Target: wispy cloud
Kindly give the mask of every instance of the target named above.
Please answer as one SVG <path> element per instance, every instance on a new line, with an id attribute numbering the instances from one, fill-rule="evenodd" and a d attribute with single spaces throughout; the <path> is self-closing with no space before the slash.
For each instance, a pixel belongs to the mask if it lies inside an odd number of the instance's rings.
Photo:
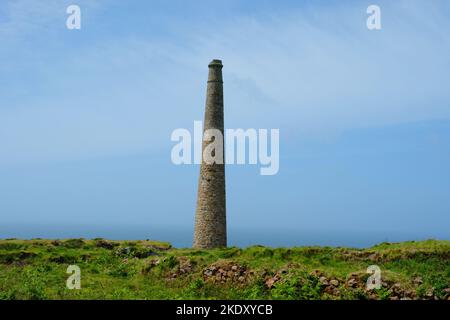
<path id="1" fill-rule="evenodd" d="M 6 5 L 7 18 L 1 23 L 0 36 L 12 45 L 0 50 L 1 83 L 7 83 L 0 91 L 4 99 L 0 108 L 0 153 L 2 161 L 8 162 L 40 158 L 53 159 L 126 152 L 168 147 L 170 131 L 179 126 L 188 126 L 202 117 L 207 63 L 213 58 L 222 58 L 225 64 L 226 120 L 228 126 L 259 127 L 279 127 L 295 136 L 300 134 L 317 135 L 354 128 L 449 117 L 450 48 L 448 11 L 449 5 L 443 1 L 381 1 L 383 25 L 382 31 L 369 31 L 365 28 L 366 6 L 361 3 L 300 6 L 285 10 L 227 15 L 217 19 L 184 19 L 182 14 L 168 16 L 159 27 L 168 33 L 163 37 L 133 29 L 132 19 L 120 2 L 112 2 L 116 9 L 108 12 L 108 5 L 94 4 L 108 13 L 98 19 L 98 25 L 106 24 L 105 19 L 114 20 L 118 32 L 99 27 L 83 30 L 78 34 L 54 27 L 64 25 L 65 16 L 60 1 L 9 1 Z M 93 9 L 87 10 L 91 27 L 96 25 Z M 152 20 L 151 4 L 142 8 Z M 25 39 L 34 38 L 30 45 Z"/>

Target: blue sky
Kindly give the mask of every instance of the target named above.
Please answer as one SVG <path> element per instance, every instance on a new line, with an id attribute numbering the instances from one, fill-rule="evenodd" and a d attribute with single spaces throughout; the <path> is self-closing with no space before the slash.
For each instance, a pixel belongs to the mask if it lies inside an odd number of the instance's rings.
<path id="1" fill-rule="evenodd" d="M 19 0 L 0 3 L 0 237 L 65 236 L 156 237 L 183 245 L 189 244 L 194 217 L 198 166 L 174 166 L 170 160 L 170 133 L 177 128 L 193 128 L 193 121 L 203 119 L 208 62 L 216 57 L 224 60 L 225 124 L 228 128 L 280 128 L 280 172 L 275 176 L 260 176 L 257 166 L 230 166 L 227 170 L 227 205 L 231 244 L 262 243 L 276 245 L 315 243 L 335 245 L 369 245 L 378 241 L 432 238 L 450 239 L 450 3 L 446 1 L 235 1 L 102 1 Z M 82 9 L 82 30 L 68 31 L 65 26 L 67 6 L 75 3 Z M 382 31 L 369 31 L 366 27 L 366 9 L 371 3 L 381 6 Z M 241 233 L 254 234 L 250 240 L 238 238 Z"/>

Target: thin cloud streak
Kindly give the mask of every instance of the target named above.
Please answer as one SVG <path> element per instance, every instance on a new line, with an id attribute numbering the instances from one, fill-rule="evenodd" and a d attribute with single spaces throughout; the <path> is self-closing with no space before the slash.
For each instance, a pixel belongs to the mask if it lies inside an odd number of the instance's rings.
<path id="1" fill-rule="evenodd" d="M 442 2 L 403 2 L 383 2 L 383 30 L 372 33 L 365 28 L 365 11 L 363 6 L 334 5 L 315 11 L 310 8 L 248 16 L 237 16 L 228 21 L 170 19 L 170 30 L 179 32 L 176 38 L 156 39 L 144 34 L 116 38 L 110 34 L 101 34 L 95 45 L 74 47 L 63 43 L 60 52 L 47 52 L 41 48 L 35 52 L 21 53 L 18 60 L 8 48 L 0 52 L 2 70 L 7 71 L 2 77 L 11 77 L 10 91 L 1 92 L 6 98 L 0 112 L 0 155 L 3 163 L 89 157 L 94 150 L 101 155 L 134 152 L 141 150 L 168 148 L 170 131 L 180 126 L 189 127 L 194 120 L 201 119 L 205 85 L 205 67 L 208 61 L 218 56 L 225 62 L 226 122 L 229 127 L 280 127 L 299 136 L 333 135 L 355 128 L 450 118 L 450 93 L 446 87 L 450 80 L 449 41 L 445 35 L 450 25 L 444 10 L 448 5 Z M 34 2 L 21 1 L 11 6 L 6 30 L 18 36 L 31 33 L 39 25 L 44 37 L 53 32 L 54 21 L 61 5 L 51 1 L 31 8 Z M 22 77 L 14 79 L 14 68 L 24 64 L 29 68 L 22 73 L 32 78 L 28 81 Z M 57 34 L 52 38 L 70 42 L 71 37 Z M 35 8 L 44 15 L 41 20 L 33 14 Z M 26 44 L 18 42 L 12 49 L 17 50 Z M 110 19 L 121 18 L 111 14 Z M 93 8 L 88 14 L 96 15 Z M 32 60 L 35 54 L 41 59 Z"/>

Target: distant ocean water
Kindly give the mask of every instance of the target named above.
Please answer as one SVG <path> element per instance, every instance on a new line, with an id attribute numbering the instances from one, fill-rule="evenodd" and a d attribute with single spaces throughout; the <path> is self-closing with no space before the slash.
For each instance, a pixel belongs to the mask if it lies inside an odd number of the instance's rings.
<path id="1" fill-rule="evenodd" d="M 261 245 L 275 247 L 310 246 L 315 245 L 321 246 L 369 247 L 382 242 L 395 242 L 415 240 L 416 241 L 428 239 L 449 239 L 448 235 L 442 234 L 403 234 L 385 232 L 333 231 L 291 230 L 234 229 L 228 228 L 228 242 L 229 246 L 247 247 L 253 245 Z M 45 224 L 35 225 L 0 225 L 0 238 L 19 238 L 23 239 L 40 238 L 95 238 L 99 237 L 108 239 L 123 240 L 149 239 L 170 242 L 173 246 L 181 248 L 192 246 L 193 228 L 174 227 L 176 228 L 148 226 L 103 226 L 43 225 Z"/>

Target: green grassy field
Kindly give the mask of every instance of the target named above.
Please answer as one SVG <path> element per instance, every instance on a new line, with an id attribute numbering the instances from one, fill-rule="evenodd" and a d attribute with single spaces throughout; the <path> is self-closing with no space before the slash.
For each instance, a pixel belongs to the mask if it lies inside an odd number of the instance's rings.
<path id="1" fill-rule="evenodd" d="M 234 247 L 225 249 L 203 250 L 173 248 L 167 243 L 151 241 L 112 241 L 101 239 L 87 240 L 83 239 L 49 240 L 38 239 L 28 240 L 0 239 L 0 299 L 393 299 L 450 299 L 450 241 L 429 240 L 417 242 L 385 243 L 366 249 L 319 247 L 274 248 L 255 246 L 243 249 Z M 381 271 L 381 289 L 366 290 L 366 281 L 370 274 L 365 272 L 370 265 L 378 265 Z M 78 265 L 81 271 L 81 289 L 70 290 L 65 285 L 70 274 L 66 273 L 68 265 Z"/>

